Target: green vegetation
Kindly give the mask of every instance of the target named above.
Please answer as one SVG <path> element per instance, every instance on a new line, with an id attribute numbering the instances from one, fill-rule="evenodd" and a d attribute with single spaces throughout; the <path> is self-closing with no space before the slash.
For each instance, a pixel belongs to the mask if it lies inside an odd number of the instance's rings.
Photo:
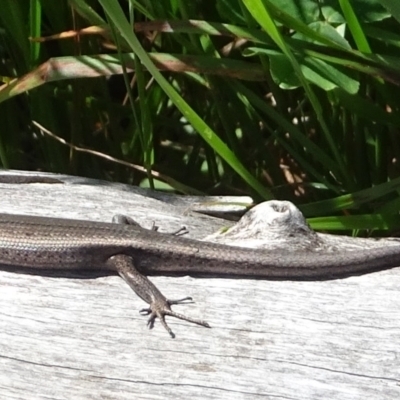
<path id="1" fill-rule="evenodd" d="M 400 170 L 400 52 L 400 6 L 389 0 L 268 0 L 166 1 L 70 0 L 4 1 L 0 15 L 0 76 L 3 84 L 0 88 L 0 114 L 2 118 L 0 141 L 0 163 L 6 168 L 52 171 L 120 181 L 184 193 L 229 194 L 250 194 L 259 201 L 274 198 L 291 200 L 300 206 L 312 225 L 320 229 L 367 231 L 400 228 L 399 208 Z"/>

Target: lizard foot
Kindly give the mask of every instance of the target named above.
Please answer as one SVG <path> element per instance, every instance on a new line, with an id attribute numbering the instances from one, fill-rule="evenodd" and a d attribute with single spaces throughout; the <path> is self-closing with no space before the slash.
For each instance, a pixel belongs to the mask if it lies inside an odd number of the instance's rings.
<path id="1" fill-rule="evenodd" d="M 162 302 L 154 301 L 150 304 L 150 307 L 140 310 L 141 315 L 150 315 L 147 324 L 150 330 L 154 327 L 155 319 L 158 318 L 171 337 L 175 339 L 175 335 L 172 331 L 168 325 L 165 320 L 165 316 L 167 315 L 183 320 L 200 325 L 205 327 L 210 328 L 210 325 L 204 321 L 191 318 L 173 311 L 170 306 L 172 305 L 186 303 L 186 301 L 192 301 L 192 297 L 187 297 L 177 300 L 170 300 L 166 299 Z"/>

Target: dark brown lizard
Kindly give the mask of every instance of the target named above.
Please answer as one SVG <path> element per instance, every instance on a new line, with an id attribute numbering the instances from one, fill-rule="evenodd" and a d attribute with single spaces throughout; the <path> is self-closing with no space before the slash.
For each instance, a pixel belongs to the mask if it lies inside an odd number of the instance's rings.
<path id="1" fill-rule="evenodd" d="M 165 321 L 165 314 L 208 327 L 206 322 L 192 319 L 172 311 L 170 306 L 191 298 L 173 301 L 167 300 L 145 275 L 169 274 L 211 277 L 232 277 L 283 280 L 328 280 L 363 274 L 394 267 L 400 265 L 400 243 L 395 245 L 358 251 L 330 252 L 312 252 L 308 251 L 290 252 L 259 250 L 249 249 L 199 241 L 153 231 L 132 225 L 16 215 L 0 214 L 0 264 L 10 267 L 20 267 L 40 270 L 91 269 L 113 271 L 119 274 L 141 298 L 149 304 L 149 308 L 143 311 L 150 315 L 148 324 L 151 329 L 157 316 L 172 337 L 175 337 Z"/>

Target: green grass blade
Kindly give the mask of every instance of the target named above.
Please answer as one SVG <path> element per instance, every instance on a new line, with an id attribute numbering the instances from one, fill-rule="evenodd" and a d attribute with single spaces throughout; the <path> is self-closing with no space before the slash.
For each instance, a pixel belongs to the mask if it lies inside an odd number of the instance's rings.
<path id="1" fill-rule="evenodd" d="M 261 185 L 247 170 L 238 159 L 222 141 L 216 134 L 200 117 L 176 91 L 157 69 L 139 42 L 124 14 L 118 2 L 109 0 L 98 0 L 113 22 L 120 30 L 121 34 L 141 61 L 183 115 L 210 146 L 255 190 L 264 198 L 268 199 L 273 197 L 270 191 Z"/>

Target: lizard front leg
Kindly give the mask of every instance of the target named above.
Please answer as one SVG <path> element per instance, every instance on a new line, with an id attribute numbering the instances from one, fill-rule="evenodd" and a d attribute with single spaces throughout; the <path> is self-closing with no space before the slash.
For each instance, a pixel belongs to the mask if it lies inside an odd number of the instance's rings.
<path id="1" fill-rule="evenodd" d="M 165 320 L 165 316 L 167 315 L 209 328 L 211 327 L 207 322 L 191 318 L 175 312 L 171 310 L 171 305 L 179 304 L 192 299 L 190 296 L 179 300 L 168 300 L 148 278 L 140 273 L 135 267 L 133 257 L 121 254 L 110 257 L 106 263 L 123 278 L 139 297 L 149 304 L 149 308 L 143 309 L 140 312 L 150 316 L 148 320 L 148 325 L 151 330 L 157 317 L 173 339 L 175 336 Z"/>

